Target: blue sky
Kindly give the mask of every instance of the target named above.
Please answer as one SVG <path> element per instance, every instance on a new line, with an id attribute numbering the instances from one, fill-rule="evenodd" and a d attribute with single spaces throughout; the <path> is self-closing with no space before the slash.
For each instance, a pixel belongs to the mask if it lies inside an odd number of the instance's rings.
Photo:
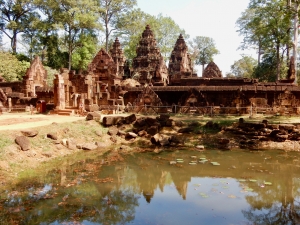
<path id="1" fill-rule="evenodd" d="M 240 17 L 242 12 L 247 8 L 250 0 L 137 0 L 138 7 L 143 11 L 152 15 L 157 15 L 161 12 L 163 16 L 169 16 L 183 29 L 190 35 L 190 39 L 196 36 L 205 36 L 213 38 L 220 53 L 214 57 L 214 61 L 218 65 L 224 76 L 228 72 L 230 71 L 230 66 L 237 60 L 241 58 L 241 54 L 251 55 L 256 58 L 255 50 L 249 51 L 242 51 L 238 49 L 243 38 L 237 33 L 236 21 Z M 201 67 L 197 67 L 198 72 L 198 76 L 201 76 Z"/>

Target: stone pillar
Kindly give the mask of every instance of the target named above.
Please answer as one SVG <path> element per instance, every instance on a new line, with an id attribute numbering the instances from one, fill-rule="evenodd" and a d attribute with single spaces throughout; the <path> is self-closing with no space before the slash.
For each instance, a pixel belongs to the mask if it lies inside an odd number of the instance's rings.
<path id="1" fill-rule="evenodd" d="M 11 112 L 12 107 L 12 103 L 11 98 L 8 98 L 8 111 Z"/>
<path id="2" fill-rule="evenodd" d="M 58 74 L 56 76 L 55 74 L 54 87 L 54 105 L 55 105 L 57 109 L 65 109 L 65 89 L 64 80 L 62 76 Z"/>

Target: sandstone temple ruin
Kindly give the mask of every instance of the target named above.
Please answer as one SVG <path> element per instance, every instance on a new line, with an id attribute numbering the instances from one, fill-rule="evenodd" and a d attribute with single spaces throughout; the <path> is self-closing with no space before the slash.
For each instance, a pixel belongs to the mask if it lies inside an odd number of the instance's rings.
<path id="1" fill-rule="evenodd" d="M 53 88 L 49 88 L 46 82 L 47 74 L 37 56 L 33 61 L 22 81 L 12 83 L 0 82 L 1 96 L 0 101 L 4 107 L 9 105 L 13 107 L 34 104 L 42 98 L 57 111 L 71 109 L 76 110 L 81 103 L 87 111 L 113 110 L 117 111 L 162 113 L 166 112 L 181 113 L 218 113 L 239 114 L 259 112 L 265 113 L 300 114 L 300 88 L 293 83 L 295 75 L 290 69 L 287 79 L 275 82 L 261 83 L 255 79 L 237 78 L 223 78 L 222 73 L 214 62 L 210 62 L 205 69 L 202 77 L 198 77 L 193 68 L 187 45 L 182 35 L 180 34 L 170 55 L 169 62 L 167 66 L 158 46 L 154 34 L 149 25 L 147 25 L 141 36 L 139 43 L 136 49 L 137 56 L 133 59 L 131 68 L 126 60 L 120 42 L 116 39 L 111 50 L 107 53 L 103 48 L 99 51 L 84 74 L 78 74 L 63 68 L 55 77 Z"/>

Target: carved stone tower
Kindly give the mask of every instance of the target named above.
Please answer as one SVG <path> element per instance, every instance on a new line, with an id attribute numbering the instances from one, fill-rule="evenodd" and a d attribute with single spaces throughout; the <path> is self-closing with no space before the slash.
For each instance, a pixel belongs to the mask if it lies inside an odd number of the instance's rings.
<path id="1" fill-rule="evenodd" d="M 188 52 L 188 48 L 182 35 L 181 33 L 179 37 L 177 40 L 171 55 L 169 63 L 169 67 L 168 71 L 170 76 L 171 82 L 172 83 L 180 83 L 180 79 L 183 78 L 187 77 L 191 77 L 193 73 L 193 69 L 190 56 Z"/>
<path id="2" fill-rule="evenodd" d="M 154 36 L 153 31 L 151 30 L 149 25 L 147 25 L 143 33 L 138 46 L 136 50 L 137 56 L 133 60 L 133 74 L 134 78 L 138 80 L 142 84 L 158 85 L 162 85 L 168 83 L 168 72 L 163 57 L 160 52 L 160 50 L 157 46 L 156 40 Z"/>
<path id="3" fill-rule="evenodd" d="M 124 76 L 124 68 L 125 60 L 126 60 L 122 49 L 119 41 L 117 37 L 113 45 L 113 47 L 110 51 L 110 54 L 115 63 L 117 67 L 117 76 L 121 76 L 120 77 Z"/>
<path id="4" fill-rule="evenodd" d="M 218 67 L 214 62 L 210 62 L 205 69 L 202 76 L 204 78 L 222 78 L 222 73 Z"/>

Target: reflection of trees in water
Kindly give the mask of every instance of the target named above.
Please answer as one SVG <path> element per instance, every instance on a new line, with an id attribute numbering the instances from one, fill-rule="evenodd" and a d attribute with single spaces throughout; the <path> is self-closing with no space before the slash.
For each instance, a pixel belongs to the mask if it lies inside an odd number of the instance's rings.
<path id="1" fill-rule="evenodd" d="M 6 208 L 0 212 L 0 224 L 20 224 L 18 225 L 27 224 L 46 224 L 58 222 L 59 224 L 69 222 L 79 221 L 78 222 L 88 221 L 103 224 L 124 224 L 134 220 L 135 209 L 138 205 L 138 196 L 137 196 L 129 190 L 113 190 L 106 196 L 102 196 L 102 193 L 97 192 L 97 188 L 86 187 L 92 189 L 84 193 L 76 193 L 76 189 L 74 189 L 69 193 L 64 196 L 65 200 L 63 202 L 61 196 L 45 201 L 32 202 L 28 206 L 24 201 L 24 206 L 19 208 L 22 210 L 13 213 L 11 212 L 12 208 Z"/>
<path id="2" fill-rule="evenodd" d="M 242 212 L 247 219 L 257 225 L 276 224 L 280 225 L 283 224 L 300 224 L 300 204 L 299 200 L 300 192 L 300 182 L 298 178 L 295 178 L 295 173 L 286 173 L 286 171 L 293 171 L 293 169 L 287 167 L 291 166 L 294 167 L 294 165 L 280 165 L 277 169 L 283 173 L 281 179 L 276 179 L 276 178 L 272 180 L 272 185 L 262 188 L 255 190 L 256 195 L 246 196 L 246 199 L 251 206 L 250 210 L 242 210 Z"/>

